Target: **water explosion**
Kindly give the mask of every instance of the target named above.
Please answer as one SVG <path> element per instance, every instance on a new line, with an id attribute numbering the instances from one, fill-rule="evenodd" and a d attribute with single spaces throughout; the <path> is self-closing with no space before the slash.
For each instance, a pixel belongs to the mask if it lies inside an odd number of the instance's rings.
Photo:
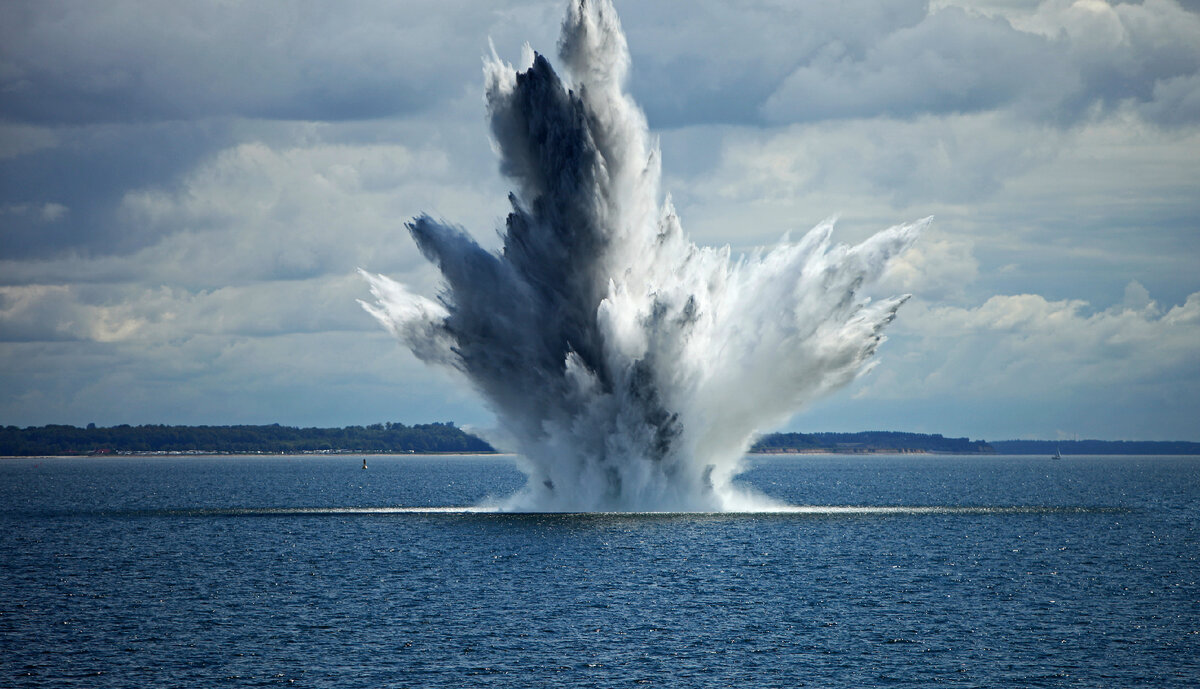
<path id="1" fill-rule="evenodd" d="M 572 1 L 562 28 L 560 56 L 570 77 L 568 85 L 541 54 L 521 73 L 494 54 L 485 63 L 486 101 L 502 170 L 516 185 L 499 254 L 482 249 L 461 229 L 424 215 L 406 224 L 423 255 L 441 270 L 445 289 L 434 302 L 383 276 L 364 273 L 377 303 L 362 305 L 423 361 L 451 366 L 466 375 L 514 438 L 528 482 L 503 508 L 542 511 L 720 511 L 756 509 L 767 502 L 731 484 L 757 431 L 781 425 L 806 402 L 847 383 L 864 371 L 906 295 L 872 302 L 857 293 L 881 274 L 890 259 L 908 247 L 929 219 L 884 230 L 856 246 L 831 245 L 832 220 L 815 227 L 800 240 L 734 260 L 728 248 L 699 248 L 687 239 L 669 199 L 659 203 L 660 160 L 644 116 L 624 88 L 630 60 L 625 38 L 609 0 Z"/>

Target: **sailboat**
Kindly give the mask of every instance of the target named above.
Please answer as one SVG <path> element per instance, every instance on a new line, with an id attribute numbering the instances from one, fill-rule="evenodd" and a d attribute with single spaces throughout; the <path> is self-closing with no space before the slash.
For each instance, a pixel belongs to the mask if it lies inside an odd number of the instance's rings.
<path id="1" fill-rule="evenodd" d="M 1056 449 L 1055 454 L 1050 458 L 1056 460 L 1061 460 L 1062 456 L 1059 448 L 1057 446 Z"/>

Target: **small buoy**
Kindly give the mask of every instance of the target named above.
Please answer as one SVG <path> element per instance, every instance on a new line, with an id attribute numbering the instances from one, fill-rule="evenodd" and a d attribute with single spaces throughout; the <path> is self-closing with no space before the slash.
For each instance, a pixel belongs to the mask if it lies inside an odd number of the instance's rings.
<path id="1" fill-rule="evenodd" d="M 366 470 L 368 468 L 366 459 L 364 458 L 363 460 L 362 469 Z"/>

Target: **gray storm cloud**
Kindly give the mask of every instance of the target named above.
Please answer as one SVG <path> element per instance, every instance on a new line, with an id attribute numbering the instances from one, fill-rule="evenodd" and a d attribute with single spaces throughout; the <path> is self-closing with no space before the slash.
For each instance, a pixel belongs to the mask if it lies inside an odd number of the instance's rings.
<path id="1" fill-rule="evenodd" d="M 699 248 L 687 239 L 669 200 L 660 203 L 660 162 L 643 114 L 625 91 L 630 55 L 615 12 L 607 0 L 572 3 L 563 25 L 559 54 L 570 78 L 566 82 L 540 54 L 520 73 L 493 54 L 485 66 L 487 106 L 502 171 L 515 185 L 500 252 L 485 251 L 460 228 L 423 215 L 407 225 L 420 250 L 442 273 L 445 289 L 436 301 L 415 294 L 385 276 L 364 273 L 376 302 L 362 305 L 422 360 L 457 368 L 473 383 L 514 438 L 530 481 L 504 507 L 531 510 L 741 510 L 764 506 L 765 499 L 740 492 L 730 483 L 756 432 L 780 424 L 809 401 L 849 382 L 866 369 L 905 296 L 871 302 L 859 293 L 911 244 L 928 220 L 890 228 L 853 247 L 831 243 L 832 221 L 824 222 L 802 238 L 744 258 L 732 258 L 729 249 Z"/>

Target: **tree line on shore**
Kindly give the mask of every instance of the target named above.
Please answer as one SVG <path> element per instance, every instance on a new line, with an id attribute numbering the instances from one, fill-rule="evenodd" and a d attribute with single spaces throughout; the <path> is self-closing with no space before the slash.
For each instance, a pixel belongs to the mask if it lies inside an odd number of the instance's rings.
<path id="1" fill-rule="evenodd" d="M 842 433 L 822 432 L 808 434 L 804 433 L 776 433 L 765 435 L 754 444 L 751 451 L 766 453 L 793 452 L 939 452 L 963 454 L 993 452 L 993 448 L 987 442 L 965 438 L 947 438 L 939 434 L 929 434 L 887 431 L 867 431 L 854 433 Z"/>
<path id="2" fill-rule="evenodd" d="M 301 453 L 346 451 L 368 453 L 416 453 L 495 452 L 490 444 L 450 423 L 434 423 L 409 426 L 391 422 L 339 428 L 298 428 L 278 425 L 192 426 L 153 425 L 98 427 L 91 423 L 85 428 L 65 425 L 19 428 L 12 426 L 0 428 L 0 455 L 15 456 L 111 454 L 163 452 L 246 453 Z"/>
<path id="3" fill-rule="evenodd" d="M 336 452 L 373 453 L 490 453 L 496 450 L 485 441 L 450 422 L 412 425 L 391 422 L 338 428 L 296 428 L 277 424 L 221 426 L 120 425 L 111 427 L 56 425 L 20 428 L 14 426 L 0 427 L 0 456 L 92 455 L 179 452 L 200 453 L 313 453 Z M 850 433 L 773 433 L 762 436 L 750 450 L 756 453 L 889 453 L 922 452 L 965 454 L 987 453 L 1011 455 L 1200 454 L 1200 443 L 1179 441 L 1111 441 L 1089 440 L 1067 441 L 1028 440 L 984 441 L 930 434 L 884 431 Z"/>

